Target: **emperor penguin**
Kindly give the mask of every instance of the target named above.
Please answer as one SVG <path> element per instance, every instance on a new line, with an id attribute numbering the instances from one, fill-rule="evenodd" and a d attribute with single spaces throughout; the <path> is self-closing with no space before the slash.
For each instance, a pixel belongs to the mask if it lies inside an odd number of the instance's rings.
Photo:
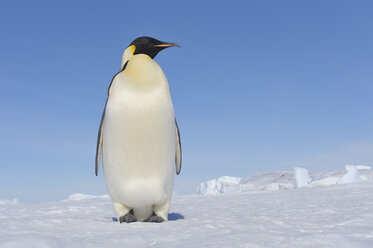
<path id="1" fill-rule="evenodd" d="M 175 43 L 163 42 L 150 37 L 138 37 L 124 50 L 120 71 L 113 77 L 108 89 L 108 94 L 98 133 L 95 166 L 95 172 L 97 177 L 101 154 L 103 170 L 107 190 L 113 202 L 114 209 L 120 222 L 128 223 L 137 221 L 152 222 L 160 222 L 167 221 L 171 197 L 173 192 L 174 174 L 180 174 L 182 159 L 180 133 L 175 117 L 168 82 L 161 68 L 153 59 L 162 50 L 169 47 L 180 47 Z"/>

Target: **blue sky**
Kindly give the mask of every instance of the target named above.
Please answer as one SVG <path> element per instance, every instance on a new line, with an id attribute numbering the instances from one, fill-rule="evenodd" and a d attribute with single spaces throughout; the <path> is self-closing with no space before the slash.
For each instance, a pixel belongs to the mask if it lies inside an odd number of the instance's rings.
<path id="1" fill-rule="evenodd" d="M 2 1 L 0 5 L 0 120 L 1 126 L 0 155 L 0 198 L 18 198 L 22 201 L 60 200 L 75 192 L 98 194 L 106 193 L 103 176 L 94 177 L 94 160 L 97 131 L 106 96 L 106 90 L 112 77 L 120 68 L 122 52 L 134 38 L 145 35 L 180 44 L 181 48 L 170 48 L 160 53 L 155 59 L 163 69 L 169 81 L 177 119 L 181 130 L 183 150 L 183 166 L 181 175 L 176 178 L 176 189 L 180 194 L 193 192 L 198 182 L 223 175 L 249 176 L 258 171 L 290 170 L 295 166 L 302 166 L 312 170 L 340 169 L 348 163 L 373 165 L 373 3 L 369 1 L 230 1 L 187 1 L 181 2 L 167 1 L 80 1 Z"/>

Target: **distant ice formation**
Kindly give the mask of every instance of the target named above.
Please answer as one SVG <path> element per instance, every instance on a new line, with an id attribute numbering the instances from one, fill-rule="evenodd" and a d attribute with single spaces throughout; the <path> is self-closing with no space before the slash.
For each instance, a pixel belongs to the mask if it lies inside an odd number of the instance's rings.
<path id="1" fill-rule="evenodd" d="M 337 181 L 337 184 L 343 184 L 350 183 L 354 182 L 361 181 L 361 180 L 357 166 L 351 165 L 346 165 L 345 168 L 347 172 L 344 176 Z"/>
<path id="2" fill-rule="evenodd" d="M 92 195 L 86 194 L 77 193 L 69 195 L 67 199 L 65 200 L 68 201 L 76 201 L 92 199 L 101 198 L 109 198 L 109 196 L 107 195 Z"/>
<path id="3" fill-rule="evenodd" d="M 310 185 L 312 181 L 312 179 L 310 178 L 308 170 L 304 168 L 296 167 L 294 169 L 294 174 L 297 188 L 298 188 Z"/>
<path id="4" fill-rule="evenodd" d="M 298 188 L 306 186 L 310 187 L 319 186 L 325 186 L 338 184 L 342 184 L 360 181 L 373 180 L 373 172 L 372 167 L 364 165 L 346 165 L 346 170 L 324 171 L 313 171 L 309 172 L 304 168 L 295 167 L 293 171 L 280 171 L 255 173 L 251 178 L 244 177 L 242 178 L 226 176 L 200 183 L 197 188 L 196 193 L 204 195 L 214 195 L 246 191 L 267 191 L 286 190 Z"/>
<path id="5" fill-rule="evenodd" d="M 0 205 L 5 205 L 7 204 L 14 205 L 19 203 L 19 200 L 16 198 L 15 198 L 11 200 L 5 199 L 0 199 Z"/>
<path id="6" fill-rule="evenodd" d="M 197 194 L 206 195 L 214 195 L 239 192 L 244 190 L 257 191 L 271 191 L 291 189 L 295 188 L 293 181 L 293 172 L 281 171 L 276 172 L 269 172 L 255 173 L 252 177 L 248 178 L 242 178 L 226 176 L 200 183 L 197 188 L 196 191 Z"/>
<path id="7" fill-rule="evenodd" d="M 356 167 L 355 165 L 356 169 L 361 170 L 369 170 L 373 168 L 371 166 L 361 165 L 356 165 Z"/>
<path id="8" fill-rule="evenodd" d="M 224 176 L 219 178 L 210 180 L 199 184 L 196 190 L 197 194 L 208 195 L 215 195 L 225 193 L 232 191 L 235 191 L 240 190 L 240 186 L 241 178 L 234 177 L 228 176 Z"/>

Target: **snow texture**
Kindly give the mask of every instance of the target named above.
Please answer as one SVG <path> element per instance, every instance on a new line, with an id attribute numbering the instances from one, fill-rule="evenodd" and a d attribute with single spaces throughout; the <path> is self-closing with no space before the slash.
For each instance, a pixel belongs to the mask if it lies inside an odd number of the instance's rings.
<path id="1" fill-rule="evenodd" d="M 311 184 L 312 180 L 309 175 L 308 170 L 307 170 L 303 168 L 295 167 L 294 170 L 295 179 L 297 188 L 303 187 L 308 185 Z"/>
<path id="2" fill-rule="evenodd" d="M 173 197 L 169 221 L 160 224 L 139 222 L 128 224 L 120 224 L 116 220 L 110 199 L 106 197 L 85 197 L 81 194 L 79 199 L 57 202 L 5 204 L 0 205 L 0 248 L 25 247 L 52 248 L 71 247 L 108 247 L 112 248 L 123 247 L 226 247 L 255 248 L 310 247 L 347 248 L 352 247 L 371 248 L 373 243 L 373 181 L 363 181 L 351 184 L 331 185 L 327 187 L 304 187 L 296 190 L 272 191 L 250 191 L 212 196 L 190 195 Z M 253 181 L 270 182 L 277 173 L 267 173 L 267 176 L 260 175 Z"/>

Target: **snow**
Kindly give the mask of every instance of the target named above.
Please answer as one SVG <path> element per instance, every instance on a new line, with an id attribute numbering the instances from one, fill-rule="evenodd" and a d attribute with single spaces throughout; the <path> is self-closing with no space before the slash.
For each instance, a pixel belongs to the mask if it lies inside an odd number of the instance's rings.
<path id="1" fill-rule="evenodd" d="M 362 181 L 351 184 L 332 185 L 327 187 L 304 187 L 296 190 L 258 191 L 250 191 L 212 196 L 194 195 L 173 197 L 169 222 L 159 224 L 138 222 L 129 224 L 120 224 L 115 221 L 115 216 L 110 199 L 106 197 L 81 197 L 81 200 L 74 200 L 55 202 L 6 204 L 0 205 L 0 248 L 19 247 L 39 247 L 44 248 L 53 247 L 57 248 L 64 247 L 202 247 L 281 247 L 372 247 L 373 241 L 373 198 L 372 193 L 373 181 Z M 263 176 L 260 181 L 265 181 Z"/>
<path id="2" fill-rule="evenodd" d="M 296 183 L 297 188 L 303 187 L 308 185 L 311 184 L 312 180 L 309 175 L 308 170 L 307 170 L 303 168 L 295 167 L 294 170 L 295 177 Z"/>
<path id="3" fill-rule="evenodd" d="M 275 248 L 288 247 L 332 247 L 345 248 L 354 247 L 371 248 L 373 243 L 373 170 L 367 168 L 360 170 L 356 165 L 345 170 L 309 172 L 309 177 L 314 180 L 307 187 L 295 188 L 294 172 L 288 171 L 257 173 L 250 178 L 222 177 L 200 185 L 201 193 L 213 192 L 219 195 L 188 195 L 173 197 L 168 221 L 160 224 L 139 222 L 128 224 L 118 224 L 110 198 L 106 195 L 71 194 L 67 199 L 58 202 L 24 203 L 17 200 L 0 199 L 0 248 L 25 247 L 57 248 L 64 247 L 177 247 L 252 247 Z M 356 170 L 359 170 L 361 180 L 353 183 L 336 184 L 350 173 L 356 180 Z"/>
<path id="4" fill-rule="evenodd" d="M 310 186 L 310 187 L 315 186 L 324 186 L 333 185 L 337 184 L 338 180 L 342 177 L 338 176 L 329 176 L 331 177 L 326 177 L 318 180 L 314 180 Z"/>

